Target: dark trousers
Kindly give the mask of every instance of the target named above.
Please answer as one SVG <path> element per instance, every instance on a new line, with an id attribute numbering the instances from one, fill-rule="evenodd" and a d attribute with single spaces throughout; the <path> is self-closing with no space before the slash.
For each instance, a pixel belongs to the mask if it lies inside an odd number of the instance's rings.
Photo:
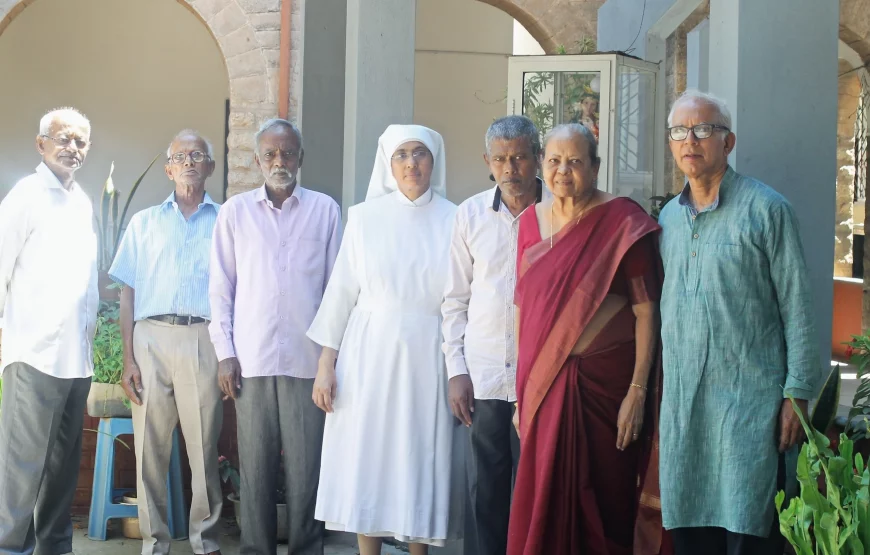
<path id="1" fill-rule="evenodd" d="M 785 538 L 780 534 L 778 516 L 775 512 L 768 538 L 730 532 L 723 528 L 714 527 L 678 528 L 670 530 L 676 555 L 782 555 L 785 547 Z M 783 490 L 785 486 L 785 457 L 780 455 L 777 479 L 777 490 Z"/>
<path id="2" fill-rule="evenodd" d="M 6 368 L 2 376 L 3 395 L 0 407 L 0 555 L 62 555 L 72 552 L 72 524 L 70 513 L 78 478 L 82 447 L 83 421 L 91 379 L 60 379 L 45 374 L 24 363 L 14 362 Z"/>
<path id="3" fill-rule="evenodd" d="M 281 485 L 285 488 L 289 530 L 288 555 L 323 555 L 323 523 L 314 520 L 325 415 L 312 401 L 313 380 L 279 376 L 243 378 L 241 390 L 236 402 L 238 443 L 240 463 L 241 531 L 241 555 L 275 555 L 277 551 L 277 530 L 276 489 Z M 278 484 L 279 463 L 283 459 L 285 484 Z"/>
<path id="4" fill-rule="evenodd" d="M 502 555 L 506 553 L 512 490 L 519 457 L 519 439 L 512 422 L 514 408 L 513 403 L 500 400 L 479 400 L 475 399 L 470 433 L 471 449 L 471 462 L 475 479 L 471 482 L 470 496 L 477 537 L 477 555 Z"/>

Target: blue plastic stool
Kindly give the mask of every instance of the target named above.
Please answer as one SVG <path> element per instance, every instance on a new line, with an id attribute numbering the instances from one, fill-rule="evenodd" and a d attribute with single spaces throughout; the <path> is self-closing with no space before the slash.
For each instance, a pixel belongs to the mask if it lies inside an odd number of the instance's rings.
<path id="1" fill-rule="evenodd" d="M 117 489 L 113 485 L 114 469 L 115 441 L 118 436 L 133 434 L 132 418 L 101 418 L 96 449 L 94 475 L 89 521 L 88 536 L 91 540 L 106 541 L 108 520 L 115 518 L 138 517 L 137 505 L 115 504 L 114 500 L 131 490 Z M 183 496 L 178 428 L 173 431 L 171 455 L 167 480 L 168 504 L 168 525 L 171 538 L 177 540 L 188 538 L 188 519 Z"/>

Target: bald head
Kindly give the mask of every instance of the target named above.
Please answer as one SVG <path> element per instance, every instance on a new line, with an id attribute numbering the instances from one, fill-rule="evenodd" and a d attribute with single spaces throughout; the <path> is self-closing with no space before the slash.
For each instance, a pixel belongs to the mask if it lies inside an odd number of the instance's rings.
<path id="1" fill-rule="evenodd" d="M 196 131 L 191 129 L 186 129 L 179 132 L 172 141 L 167 150 L 167 159 L 165 170 L 167 177 L 176 183 L 176 193 L 179 187 L 191 189 L 198 193 L 204 190 L 206 180 L 213 174 L 215 167 L 213 156 L 213 149 L 211 143 Z"/>

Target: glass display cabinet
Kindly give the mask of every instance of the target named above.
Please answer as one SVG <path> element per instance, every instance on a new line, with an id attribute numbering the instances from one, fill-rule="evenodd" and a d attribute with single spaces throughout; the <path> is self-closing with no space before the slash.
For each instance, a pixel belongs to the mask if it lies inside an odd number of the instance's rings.
<path id="1" fill-rule="evenodd" d="M 660 66 L 621 54 L 590 54 L 585 55 L 529 56 L 513 57 L 509 59 L 508 114 L 524 114 L 534 121 L 543 135 L 556 125 L 564 123 L 582 123 L 592 131 L 598 139 L 601 162 L 597 187 L 618 196 L 628 196 L 649 210 L 651 197 L 661 193 L 663 186 L 663 169 L 665 134 L 664 101 L 657 92 Z"/>

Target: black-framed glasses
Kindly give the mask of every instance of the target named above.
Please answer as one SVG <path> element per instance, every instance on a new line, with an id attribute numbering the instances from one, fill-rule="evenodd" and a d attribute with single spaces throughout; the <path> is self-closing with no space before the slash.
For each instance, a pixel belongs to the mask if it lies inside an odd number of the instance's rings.
<path id="1" fill-rule="evenodd" d="M 416 150 L 411 153 L 410 154 L 404 151 L 397 152 L 393 154 L 391 158 L 393 161 L 402 162 L 406 161 L 410 158 L 412 158 L 416 161 L 419 162 L 427 158 L 428 155 L 430 154 L 428 150 Z"/>
<path id="2" fill-rule="evenodd" d="M 64 136 L 54 137 L 42 133 L 41 137 L 51 140 L 60 147 L 68 147 L 73 143 L 78 150 L 83 150 L 92 145 L 92 143 L 79 138 L 73 138 Z"/>
<path id="3" fill-rule="evenodd" d="M 692 127 L 678 126 L 669 127 L 668 132 L 670 139 L 676 141 L 684 141 L 688 136 L 690 130 L 697 139 L 705 139 L 711 137 L 715 130 L 731 131 L 728 127 L 716 124 L 702 123 Z"/>
<path id="4" fill-rule="evenodd" d="M 176 164 L 182 164 L 186 161 L 189 156 L 194 163 L 200 163 L 210 157 L 207 154 L 200 151 L 194 151 L 190 153 L 179 152 L 175 153 L 170 156 L 169 160 Z"/>

